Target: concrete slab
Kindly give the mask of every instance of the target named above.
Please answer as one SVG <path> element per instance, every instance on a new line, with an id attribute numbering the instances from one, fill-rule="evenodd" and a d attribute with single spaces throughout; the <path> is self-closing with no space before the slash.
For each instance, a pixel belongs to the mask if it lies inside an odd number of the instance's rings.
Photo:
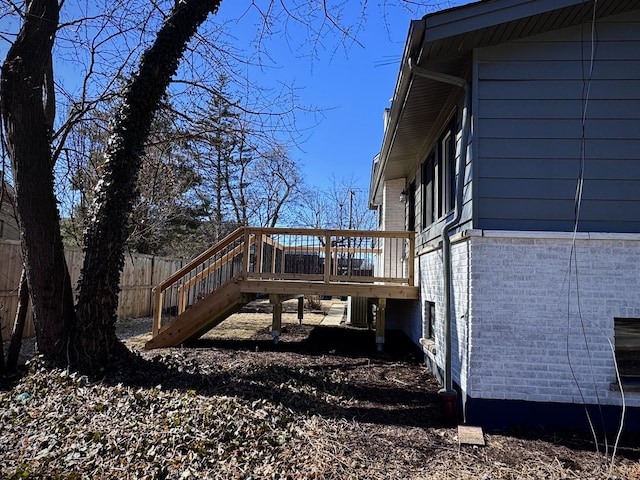
<path id="1" fill-rule="evenodd" d="M 483 431 L 481 427 L 466 426 L 458 425 L 458 435 L 459 443 L 462 444 L 485 446 L 485 441 Z"/>
<path id="2" fill-rule="evenodd" d="M 321 322 L 320 325 L 327 326 L 338 326 L 342 324 L 344 320 L 345 302 L 341 302 L 332 304 L 327 314 Z"/>

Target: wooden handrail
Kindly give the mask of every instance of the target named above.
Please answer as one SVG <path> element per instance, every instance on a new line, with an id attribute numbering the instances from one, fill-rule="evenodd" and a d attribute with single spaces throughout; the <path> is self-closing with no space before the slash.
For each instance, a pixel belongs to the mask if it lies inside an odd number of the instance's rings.
<path id="1" fill-rule="evenodd" d="M 412 231 L 389 231 L 367 230 L 350 230 L 328 229 L 314 229 L 296 228 L 246 227 L 250 234 L 261 234 L 266 235 L 281 234 L 290 235 L 313 236 L 330 237 L 334 236 L 349 237 L 366 237 L 389 238 L 410 238 L 410 236 L 416 234 Z"/>
<path id="2" fill-rule="evenodd" d="M 415 269 L 414 263 L 415 255 L 415 236 L 414 232 L 409 232 L 413 234 L 409 238 L 408 255 L 407 259 L 408 265 L 407 274 L 408 280 L 408 284 L 413 287 L 414 283 Z"/>
<path id="3" fill-rule="evenodd" d="M 290 246 L 282 248 L 285 253 L 290 253 L 294 254 L 299 253 L 324 253 L 325 247 L 323 246 L 319 246 L 315 248 L 306 246 Z M 341 253 L 353 253 L 372 254 L 377 255 L 382 253 L 381 249 L 376 247 L 374 248 L 350 247 L 344 247 L 340 246 L 339 251 Z"/>
<path id="4" fill-rule="evenodd" d="M 243 234 L 246 227 L 241 227 L 230 234 L 222 240 L 198 256 L 157 286 L 153 289 L 165 290 L 169 286 L 199 265 L 235 241 L 242 237 Z"/>
<path id="5" fill-rule="evenodd" d="M 239 253 L 243 251 L 244 245 L 239 245 L 229 251 L 225 253 L 225 257 L 229 258 L 221 258 L 217 260 L 206 268 L 188 280 L 183 284 L 183 288 L 187 288 L 193 285 L 199 281 L 203 279 L 229 261 L 229 259 L 233 260 Z"/>
<path id="6" fill-rule="evenodd" d="M 325 231 L 325 262 L 326 264 L 324 270 L 324 282 L 328 284 L 331 273 L 330 270 L 332 254 L 331 253 L 331 245 L 329 241 L 330 237 Z"/>
<path id="7" fill-rule="evenodd" d="M 243 236 L 274 234 L 317 236 L 325 237 L 325 241 L 334 236 L 351 237 L 394 238 L 407 238 L 414 244 L 415 233 L 410 231 L 387 231 L 365 230 L 339 230 L 317 229 L 240 227 L 222 240 L 198 256 L 153 289 L 164 290 L 191 270 Z M 346 252 L 379 254 L 381 250 L 377 248 L 371 250 L 353 247 L 349 248 L 340 248 Z M 326 258 L 331 258 L 330 252 L 334 249 L 331 245 L 326 245 L 314 251 L 325 250 L 325 254 L 330 253 Z M 268 244 L 288 250 L 295 247 L 286 247 L 270 239 Z M 413 248 L 409 248 L 409 258 L 413 258 Z M 260 270 L 262 265 L 257 265 Z M 308 246 L 301 249 L 306 250 Z"/>

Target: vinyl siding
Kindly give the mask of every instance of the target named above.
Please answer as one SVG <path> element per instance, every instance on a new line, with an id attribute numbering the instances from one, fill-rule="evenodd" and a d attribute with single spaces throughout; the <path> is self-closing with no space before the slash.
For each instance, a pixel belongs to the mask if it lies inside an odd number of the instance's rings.
<path id="1" fill-rule="evenodd" d="M 510 230 L 549 230 L 572 231 L 574 224 L 574 201 L 581 162 L 581 151 L 585 152 L 583 198 L 578 229 L 582 231 L 640 232 L 640 122 L 640 11 L 600 20 L 597 25 L 597 41 L 584 130 L 582 123 L 582 115 L 591 55 L 591 25 L 575 27 L 492 47 L 478 49 L 475 56 L 476 111 L 474 152 L 475 162 L 475 228 Z"/>

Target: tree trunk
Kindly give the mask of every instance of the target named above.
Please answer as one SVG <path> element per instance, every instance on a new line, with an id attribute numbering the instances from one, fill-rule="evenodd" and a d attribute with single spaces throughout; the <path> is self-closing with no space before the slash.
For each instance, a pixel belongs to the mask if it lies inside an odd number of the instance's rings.
<path id="1" fill-rule="evenodd" d="M 123 104 L 115 119 L 115 123 L 107 151 L 103 177 L 96 195 L 94 207 L 94 220 L 85 234 L 85 257 L 81 275 L 76 313 L 78 320 L 78 336 L 76 345 L 79 350 L 79 364 L 93 371 L 110 362 L 126 351 L 115 335 L 115 325 L 120 276 L 124 263 L 124 250 L 128 232 L 128 220 L 136 195 L 136 184 L 145 142 L 154 116 L 189 41 L 210 13 L 217 10 L 220 0 L 184 0 L 177 3 L 171 14 L 164 23 L 153 44 L 142 56 L 138 71 L 130 81 L 125 92 Z"/>
<path id="2" fill-rule="evenodd" d="M 26 269 L 23 267 L 18 293 L 19 300 L 7 356 L 6 371 L 11 373 L 16 371 L 20 352 L 27 315 L 29 302 L 29 291 L 27 282 Z"/>
<path id="3" fill-rule="evenodd" d="M 49 125 L 43 103 L 45 96 L 44 78 L 51 61 L 51 53 L 58 22 L 59 7 L 56 0 L 32 0 L 28 5 L 28 11 L 18 37 L 8 52 L 3 66 L 0 87 L 0 109 L 5 128 L 8 154 L 11 159 L 16 193 L 16 203 L 27 279 L 32 298 L 33 314 L 38 344 L 41 353 L 57 362 L 66 362 L 74 322 L 72 290 L 64 256 L 56 199 L 54 193 L 54 180 L 52 167 Z"/>

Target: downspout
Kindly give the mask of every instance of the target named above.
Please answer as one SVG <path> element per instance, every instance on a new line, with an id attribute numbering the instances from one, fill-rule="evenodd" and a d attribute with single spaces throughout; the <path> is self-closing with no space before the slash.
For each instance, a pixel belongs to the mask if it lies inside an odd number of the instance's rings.
<path id="1" fill-rule="evenodd" d="M 414 74 L 428 79 L 453 85 L 464 89 L 464 99 L 462 117 L 462 134 L 457 153 L 457 169 L 456 194 L 453 218 L 444 225 L 441 236 L 442 240 L 444 296 L 445 356 L 444 387 L 439 393 L 445 398 L 445 404 L 449 404 L 449 408 L 445 408 L 445 413 L 450 413 L 454 418 L 456 393 L 453 387 L 452 373 L 451 330 L 452 326 L 451 297 L 451 282 L 452 278 L 451 263 L 451 247 L 450 232 L 458 226 L 462 212 L 463 194 L 467 156 L 467 150 L 470 131 L 471 90 L 469 83 L 465 79 L 429 70 L 414 64 L 409 57 L 408 64 L 410 71 Z"/>

